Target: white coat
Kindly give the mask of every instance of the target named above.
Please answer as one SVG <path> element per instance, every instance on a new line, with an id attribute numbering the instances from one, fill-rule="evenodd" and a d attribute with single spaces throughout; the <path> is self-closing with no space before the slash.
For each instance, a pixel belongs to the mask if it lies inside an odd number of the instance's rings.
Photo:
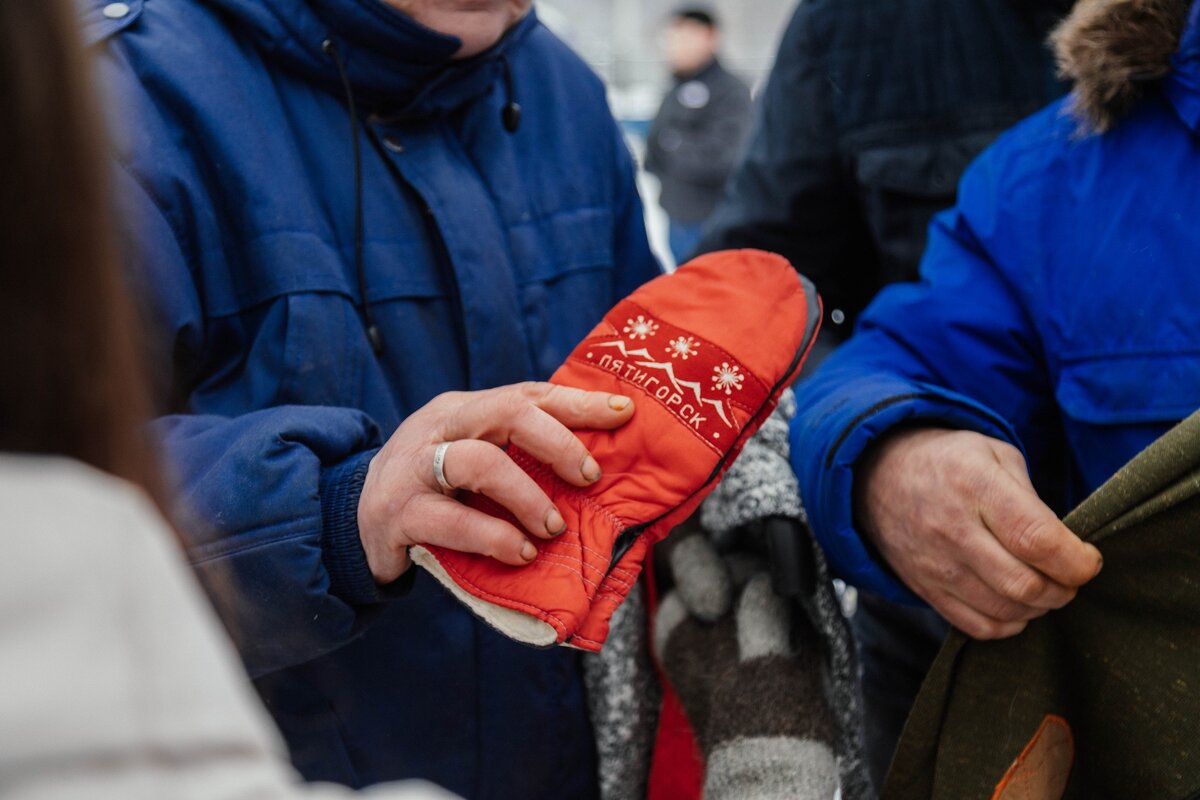
<path id="1" fill-rule="evenodd" d="M 346 788 L 303 783 L 290 765 L 282 741 L 244 674 L 235 653 L 162 518 L 139 490 L 113 477 L 66 459 L 0 455 L 0 796 L 9 800 L 282 800 L 286 799 L 331 800 L 356 796 Z M 425 784 L 377 786 L 359 795 L 378 800 L 445 800 L 450 796 Z"/>

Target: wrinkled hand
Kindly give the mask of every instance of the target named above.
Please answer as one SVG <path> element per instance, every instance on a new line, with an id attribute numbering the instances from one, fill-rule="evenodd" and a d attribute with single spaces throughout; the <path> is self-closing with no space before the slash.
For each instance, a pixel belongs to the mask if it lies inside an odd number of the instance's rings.
<path id="1" fill-rule="evenodd" d="M 501 449 L 511 443 L 549 466 L 566 482 L 583 487 L 599 479 L 602 470 L 571 429 L 615 429 L 629 420 L 634 412 L 631 398 L 543 383 L 526 383 L 478 392 L 452 392 L 438 396 L 405 420 L 369 465 L 358 508 L 359 529 L 368 563 L 377 582 L 388 583 L 399 577 L 410 565 L 407 548 L 415 544 L 429 544 L 486 555 L 517 567 L 534 560 L 537 550 L 517 527 L 464 505 L 440 489 L 433 471 L 434 452 L 439 443 L 452 442 L 445 454 L 443 472 L 448 482 L 455 487 L 485 495 L 511 512 L 529 534 L 548 539 L 566 529 L 561 515 L 536 482 Z"/>
<path id="2" fill-rule="evenodd" d="M 1079 588 L 1097 575 L 1103 563 L 1099 551 L 1074 535 L 1036 495 L 1019 450 L 1005 443 L 973 432 L 932 429 L 915 429 L 895 433 L 882 440 L 860 466 L 855 479 L 855 513 L 861 529 L 906 585 L 963 632 L 978 639 L 1004 638 L 1021 632 L 1029 621 L 1071 602 Z"/>

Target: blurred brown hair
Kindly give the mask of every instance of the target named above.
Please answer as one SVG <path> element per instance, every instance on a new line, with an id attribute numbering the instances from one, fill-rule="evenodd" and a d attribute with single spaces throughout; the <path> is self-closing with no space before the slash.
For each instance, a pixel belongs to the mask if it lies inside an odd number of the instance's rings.
<path id="1" fill-rule="evenodd" d="M 104 134 L 71 0 L 0 0 L 0 156 L 6 161 L 0 169 L 0 450 L 70 456 L 145 487 L 162 507 L 161 481 L 144 426 L 151 409 L 133 306 L 117 256 Z"/>
<path id="2" fill-rule="evenodd" d="M 1079 133 L 1103 133 L 1112 129 L 1144 95 L 1153 82 L 1170 72 L 1172 57 L 1178 48 L 1191 4 L 1190 0 L 1079 0 L 1069 15 L 1052 35 L 1051 40 L 1055 50 L 1060 74 L 1075 83 L 1069 106 L 1081 123 Z"/>

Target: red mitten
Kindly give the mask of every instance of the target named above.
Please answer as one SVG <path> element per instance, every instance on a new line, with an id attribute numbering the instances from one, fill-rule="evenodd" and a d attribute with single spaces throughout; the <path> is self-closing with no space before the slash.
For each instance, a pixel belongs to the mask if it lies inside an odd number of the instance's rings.
<path id="1" fill-rule="evenodd" d="M 745 249 L 706 255 L 643 286 L 613 308 L 550 379 L 556 384 L 633 396 L 637 409 L 631 420 L 617 430 L 575 432 L 604 470 L 600 480 L 584 489 L 570 485 L 524 452 L 510 447 L 509 455 L 535 479 L 563 515 L 568 530 L 551 540 L 533 539 L 539 556 L 527 566 L 511 567 L 487 557 L 430 546 L 411 547 L 411 556 L 483 619 L 513 639 L 536 645 L 568 644 L 586 650 L 598 651 L 608 633 L 608 620 L 636 580 L 649 547 L 691 515 L 760 424 L 771 414 L 781 392 L 794 380 L 814 339 L 821 317 L 819 300 L 811 285 L 781 256 Z M 465 503 L 515 522 L 506 511 L 482 495 L 469 495 Z"/>

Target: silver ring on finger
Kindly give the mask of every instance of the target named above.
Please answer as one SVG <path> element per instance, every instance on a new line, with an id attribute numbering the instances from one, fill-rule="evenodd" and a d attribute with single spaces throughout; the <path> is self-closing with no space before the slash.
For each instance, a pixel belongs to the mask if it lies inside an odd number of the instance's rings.
<path id="1" fill-rule="evenodd" d="M 433 460 L 433 470 L 435 479 L 445 494 L 451 494 L 455 492 L 457 487 L 453 486 L 447 479 L 444 470 L 447 450 L 453 442 L 442 442 L 435 449 Z"/>

